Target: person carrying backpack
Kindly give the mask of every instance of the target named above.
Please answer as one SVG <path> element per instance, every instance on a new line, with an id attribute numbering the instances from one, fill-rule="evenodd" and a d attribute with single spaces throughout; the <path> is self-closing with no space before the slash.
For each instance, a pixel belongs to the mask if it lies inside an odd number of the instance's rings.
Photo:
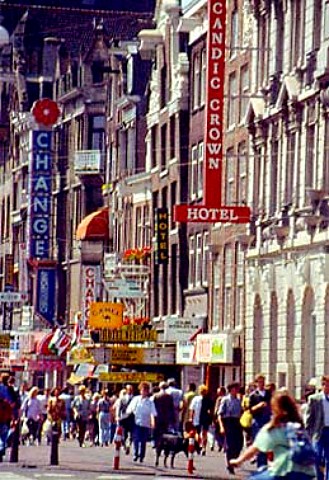
<path id="1" fill-rule="evenodd" d="M 252 445 L 236 458 L 230 461 L 231 467 L 238 467 L 245 461 L 252 458 L 260 452 L 265 453 L 273 452 L 273 460 L 265 470 L 258 471 L 250 477 L 250 480 L 310 480 L 315 478 L 315 453 L 308 438 L 300 415 L 295 401 L 287 392 L 278 392 L 272 397 L 271 404 L 273 414 L 271 420 L 261 428 Z"/>

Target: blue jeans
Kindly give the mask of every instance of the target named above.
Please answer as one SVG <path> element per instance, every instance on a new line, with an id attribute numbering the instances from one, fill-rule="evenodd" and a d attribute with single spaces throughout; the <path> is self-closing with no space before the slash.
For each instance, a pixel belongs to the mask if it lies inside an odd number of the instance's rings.
<path id="1" fill-rule="evenodd" d="M 99 441 L 101 445 L 105 444 L 110 442 L 111 432 L 110 414 L 106 412 L 99 412 Z"/>
<path id="2" fill-rule="evenodd" d="M 5 450 L 7 446 L 7 442 L 9 429 L 7 424 L 3 423 L 0 423 L 0 454 L 1 458 L 5 453 Z"/>
<path id="3" fill-rule="evenodd" d="M 149 438 L 149 433 L 150 429 L 148 427 L 144 427 L 137 425 L 135 425 L 133 433 L 134 458 L 135 457 L 139 457 L 141 461 L 144 459 L 146 450 L 146 444 Z"/>
<path id="4" fill-rule="evenodd" d="M 329 428 L 325 427 L 323 430 L 320 439 L 314 443 L 314 447 L 316 451 L 317 455 L 316 472 L 317 476 L 317 480 L 329 480 Z"/>
<path id="5" fill-rule="evenodd" d="M 254 440 L 260 430 L 266 422 L 260 421 L 256 421 L 258 420 L 254 419 L 252 424 L 251 431 L 252 436 L 253 440 Z M 257 455 L 257 468 L 263 467 L 267 465 L 267 457 L 266 453 L 260 452 Z"/>

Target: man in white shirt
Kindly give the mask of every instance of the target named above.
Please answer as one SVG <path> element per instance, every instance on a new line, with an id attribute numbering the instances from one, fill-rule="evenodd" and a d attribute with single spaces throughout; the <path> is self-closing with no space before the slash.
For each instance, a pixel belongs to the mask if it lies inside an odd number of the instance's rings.
<path id="1" fill-rule="evenodd" d="M 154 428 L 157 412 L 153 401 L 150 397 L 150 392 L 151 388 L 149 382 L 142 382 L 139 386 L 140 395 L 135 396 L 128 405 L 126 414 L 134 413 L 134 426 L 133 437 L 134 453 L 133 460 L 143 462 L 146 451 L 146 443 L 149 437 L 151 428 Z"/>
<path id="2" fill-rule="evenodd" d="M 183 406 L 183 391 L 176 386 L 176 382 L 174 378 L 171 378 L 167 380 L 168 388 L 166 389 L 166 393 L 172 396 L 174 405 L 174 412 L 175 416 L 173 428 L 178 432 L 180 428 L 180 411 L 182 410 Z"/>

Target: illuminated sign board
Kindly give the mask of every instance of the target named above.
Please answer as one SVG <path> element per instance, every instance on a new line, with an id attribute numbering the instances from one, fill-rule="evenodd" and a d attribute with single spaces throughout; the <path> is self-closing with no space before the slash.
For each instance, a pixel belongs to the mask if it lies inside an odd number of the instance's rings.
<path id="1" fill-rule="evenodd" d="M 111 351 L 111 358 L 110 363 L 119 365 L 126 364 L 142 364 L 144 359 L 143 350 L 142 348 L 130 348 L 113 348 Z"/>
<path id="2" fill-rule="evenodd" d="M 155 225 L 156 247 L 156 264 L 168 264 L 169 258 L 169 214 L 167 208 L 157 208 L 155 211 Z"/>
<path id="3" fill-rule="evenodd" d="M 208 0 L 208 16 L 209 20 L 207 54 L 207 83 L 206 100 L 205 131 L 204 140 L 205 148 L 204 171 L 204 205 L 178 205 L 174 207 L 174 216 L 176 222 L 217 222 L 246 223 L 250 221 L 250 211 L 249 207 L 222 206 L 222 177 L 223 143 L 223 120 L 224 98 L 225 66 L 225 35 L 226 13 L 226 1 Z"/>
<path id="4" fill-rule="evenodd" d="M 36 308 L 36 312 L 40 314 L 46 321 L 52 325 L 54 325 L 56 308 L 55 302 L 56 298 L 56 272 L 55 268 L 38 268 L 37 273 L 37 291 Z"/>
<path id="5" fill-rule="evenodd" d="M 110 373 L 103 372 L 99 372 L 99 381 L 103 382 L 122 383 L 139 383 L 145 381 L 153 383 L 161 381 L 165 378 L 162 374 L 155 373 L 135 372 L 108 372 Z"/>
<path id="6" fill-rule="evenodd" d="M 157 331 L 143 326 L 134 325 L 132 326 L 126 326 L 119 329 L 104 329 L 97 331 L 92 331 L 91 334 L 92 338 L 95 343 L 134 343 L 153 342 L 157 342 Z"/>
<path id="7" fill-rule="evenodd" d="M 81 265 L 81 286 L 82 296 L 81 301 L 82 305 L 81 309 L 82 315 L 82 327 L 83 331 L 87 328 L 90 312 L 90 307 L 92 303 L 96 301 L 98 295 L 101 278 L 100 265 Z"/>
<path id="8" fill-rule="evenodd" d="M 89 327 L 96 329 L 102 329 L 106 328 L 110 329 L 119 328 L 123 325 L 123 311 L 125 307 L 122 303 L 104 302 L 95 302 L 90 304 L 89 323 Z"/>
<path id="9" fill-rule="evenodd" d="M 51 203 L 52 175 L 52 157 L 51 153 L 52 131 L 40 131 L 32 131 L 31 173 L 30 178 L 29 213 L 29 230 L 30 248 L 29 252 L 31 258 L 45 259 L 49 259 L 50 247 Z"/>

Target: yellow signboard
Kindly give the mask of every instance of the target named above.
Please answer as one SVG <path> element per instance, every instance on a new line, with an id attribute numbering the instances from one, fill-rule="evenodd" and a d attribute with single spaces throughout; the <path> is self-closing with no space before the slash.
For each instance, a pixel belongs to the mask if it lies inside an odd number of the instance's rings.
<path id="1" fill-rule="evenodd" d="M 113 348 L 111 351 L 111 364 L 139 364 L 143 363 L 144 357 L 142 348 Z"/>
<path id="2" fill-rule="evenodd" d="M 101 343 L 134 343 L 153 342 L 157 341 L 157 330 L 147 328 L 140 326 L 134 325 L 136 326 L 126 326 L 122 328 L 118 329 L 104 329 L 99 331 L 99 336 L 98 341 Z M 97 343 L 97 339 L 93 340 Z"/>
<path id="3" fill-rule="evenodd" d="M 1 334 L 0 337 L 0 348 L 3 349 L 9 349 L 10 345 L 10 335 L 8 334 Z"/>
<path id="4" fill-rule="evenodd" d="M 161 374 L 156 373 L 134 372 L 111 372 L 107 373 L 102 371 L 99 375 L 99 382 L 126 383 L 126 382 L 133 383 L 140 383 L 141 381 L 145 381 L 153 383 L 162 381 L 165 377 Z"/>
<path id="5" fill-rule="evenodd" d="M 120 328 L 123 324 L 123 315 L 124 305 L 120 303 L 106 302 L 93 302 L 90 306 L 89 323 L 89 327 L 97 329 L 113 329 Z"/>
<path id="6" fill-rule="evenodd" d="M 73 365 L 85 363 L 95 363 L 95 359 L 93 357 L 91 353 L 87 348 L 82 345 L 77 345 L 72 348 L 67 354 L 67 359 L 66 361 L 67 365 Z"/>

